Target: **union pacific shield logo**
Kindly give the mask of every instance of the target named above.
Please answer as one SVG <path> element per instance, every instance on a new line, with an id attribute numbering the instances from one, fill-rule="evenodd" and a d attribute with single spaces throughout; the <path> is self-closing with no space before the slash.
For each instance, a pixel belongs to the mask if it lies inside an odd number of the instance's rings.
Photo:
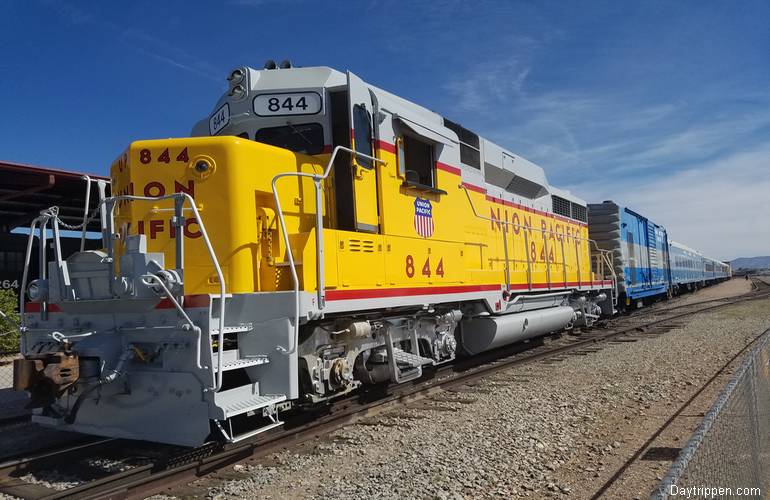
<path id="1" fill-rule="evenodd" d="M 414 226 L 417 233 L 421 236 L 427 238 L 431 237 L 434 231 L 434 222 L 432 216 L 432 206 L 429 200 L 416 197 L 414 204 L 415 209 L 414 222 Z"/>

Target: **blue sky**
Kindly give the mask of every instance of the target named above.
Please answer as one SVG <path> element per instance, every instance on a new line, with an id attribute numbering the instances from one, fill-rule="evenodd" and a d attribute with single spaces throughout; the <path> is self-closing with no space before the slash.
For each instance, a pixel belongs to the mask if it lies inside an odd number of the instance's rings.
<path id="1" fill-rule="evenodd" d="M 551 181 L 594 203 L 611 198 L 626 204 L 667 226 L 672 237 L 722 259 L 770 253 L 770 3 L 761 1 L 527 2 L 410 1 L 340 2 L 278 0 L 87 2 L 43 0 L 6 0 L 0 3 L 0 101 L 5 117 L 0 123 L 0 159 L 101 173 L 132 139 L 185 136 L 196 121 L 206 115 L 224 89 L 229 69 L 245 64 L 260 68 L 266 59 L 289 58 L 300 66 L 323 65 L 352 70 L 367 81 L 441 113 L 543 166 Z"/>

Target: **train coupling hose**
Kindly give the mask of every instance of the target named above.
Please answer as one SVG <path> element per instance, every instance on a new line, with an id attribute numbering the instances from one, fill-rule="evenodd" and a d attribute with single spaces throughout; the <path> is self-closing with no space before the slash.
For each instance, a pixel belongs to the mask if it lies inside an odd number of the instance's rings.
<path id="1" fill-rule="evenodd" d="M 108 374 L 103 376 L 99 381 L 103 384 L 111 383 L 124 374 L 123 369 L 124 365 L 135 356 L 134 344 L 127 344 L 124 351 L 118 360 L 116 365 Z"/>
<path id="2" fill-rule="evenodd" d="M 113 382 L 123 375 L 124 375 L 123 368 L 126 362 L 133 358 L 135 354 L 134 344 L 127 344 L 116 365 L 108 374 L 103 376 L 95 383 L 86 389 L 79 395 L 71 409 L 64 419 L 65 423 L 70 424 L 74 423 L 80 408 L 87 397 L 94 391 L 102 386 Z"/>

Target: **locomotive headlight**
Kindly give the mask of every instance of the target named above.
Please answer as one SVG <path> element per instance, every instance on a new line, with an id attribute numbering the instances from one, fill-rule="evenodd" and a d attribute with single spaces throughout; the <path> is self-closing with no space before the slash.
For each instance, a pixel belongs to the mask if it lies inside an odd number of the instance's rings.
<path id="1" fill-rule="evenodd" d="M 216 172 L 216 168 L 217 168 L 215 160 L 211 157 L 206 155 L 197 155 L 191 159 L 188 165 L 189 172 L 195 177 L 201 180 L 205 180 Z"/>
<path id="2" fill-rule="evenodd" d="M 241 85 L 235 85 L 237 86 L 233 87 L 229 94 L 235 100 L 241 99 L 242 98 L 246 95 L 246 91 L 244 87 Z"/>
<path id="3" fill-rule="evenodd" d="M 228 78 L 228 82 L 229 81 L 231 86 L 239 84 L 244 78 L 245 74 L 243 70 L 239 68 L 232 71 Z"/>
<path id="4" fill-rule="evenodd" d="M 41 302 L 47 299 L 48 292 L 47 281 L 38 279 L 39 280 L 34 280 L 28 285 L 27 289 L 27 293 L 30 301 L 35 302 Z"/>

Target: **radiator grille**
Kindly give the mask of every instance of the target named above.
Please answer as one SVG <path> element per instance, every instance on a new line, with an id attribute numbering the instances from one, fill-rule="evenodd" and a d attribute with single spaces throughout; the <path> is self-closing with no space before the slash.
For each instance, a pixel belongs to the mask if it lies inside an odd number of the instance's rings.
<path id="1" fill-rule="evenodd" d="M 553 213 L 567 217 L 571 217 L 571 203 L 567 200 L 557 196 L 552 196 Z"/>
<path id="2" fill-rule="evenodd" d="M 575 203 L 571 203 L 572 213 L 572 218 L 583 222 L 587 222 L 587 211 L 586 207 Z"/>
<path id="3" fill-rule="evenodd" d="M 558 215 L 569 217 L 583 222 L 587 222 L 587 211 L 586 207 L 557 196 L 552 196 L 552 202 L 553 212 Z"/>

